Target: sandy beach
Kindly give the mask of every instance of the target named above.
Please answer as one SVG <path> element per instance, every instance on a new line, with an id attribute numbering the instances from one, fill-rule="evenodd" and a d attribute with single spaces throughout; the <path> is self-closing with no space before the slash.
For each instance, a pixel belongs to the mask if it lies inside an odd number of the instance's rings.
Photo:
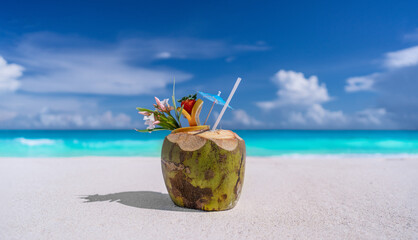
<path id="1" fill-rule="evenodd" d="M 46 158 L 0 158 L 0 239 L 290 239 L 418 239 L 418 159 L 397 157 L 385 158 L 338 158 L 329 156 L 322 158 L 279 157 L 273 158 L 248 157 L 243 191 L 237 207 L 229 211 L 217 212 L 203 212 L 176 207 L 169 198 L 162 179 L 159 159 L 138 157 L 124 158 L 112 157 Z"/>

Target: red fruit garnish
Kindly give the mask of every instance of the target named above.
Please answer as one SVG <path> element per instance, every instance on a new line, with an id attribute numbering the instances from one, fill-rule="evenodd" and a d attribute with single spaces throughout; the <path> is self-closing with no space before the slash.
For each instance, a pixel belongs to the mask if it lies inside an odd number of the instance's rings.
<path id="1" fill-rule="evenodd" d="M 190 115 L 191 114 L 193 107 L 196 102 L 196 100 L 185 100 L 181 102 L 181 106 L 183 106 L 183 109 L 187 111 Z"/>
<path id="2" fill-rule="evenodd" d="M 183 109 L 187 111 L 190 115 L 192 112 L 193 107 L 196 102 L 196 100 L 197 94 L 194 95 L 191 95 L 184 97 L 177 102 L 180 102 L 181 104 L 182 107 L 183 105 Z"/>

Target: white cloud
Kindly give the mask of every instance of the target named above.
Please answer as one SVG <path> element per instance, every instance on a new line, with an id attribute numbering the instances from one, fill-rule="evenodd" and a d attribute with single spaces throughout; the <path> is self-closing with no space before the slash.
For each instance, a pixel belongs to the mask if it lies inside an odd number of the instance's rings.
<path id="1" fill-rule="evenodd" d="M 284 105 L 303 105 L 303 106 L 326 102 L 331 99 L 329 95 L 325 83 L 319 84 L 317 76 L 312 76 L 308 78 L 305 78 L 304 74 L 299 72 L 280 70 L 275 75 L 272 80 L 280 88 L 277 92 L 277 99 L 272 101 L 268 101 L 262 102 L 257 103 L 258 106 L 266 110 L 280 107 Z"/>
<path id="2" fill-rule="evenodd" d="M 225 126 L 233 128 L 238 128 L 243 126 L 246 127 L 255 127 L 266 126 L 267 122 L 263 122 L 259 119 L 257 119 L 257 115 L 252 115 L 248 114 L 245 110 L 241 109 L 233 109 L 235 110 L 231 110 L 232 116 L 232 118 L 228 119 L 227 120 L 224 114 L 224 116 L 219 124 L 219 128 L 221 128 Z M 215 122 L 219 115 L 219 112 L 215 111 L 214 111 L 212 115 L 212 117 Z M 225 114 L 228 115 L 230 114 Z"/>
<path id="3" fill-rule="evenodd" d="M 110 111 L 106 111 L 105 113 L 97 115 L 92 114 L 90 115 L 84 115 L 69 113 L 55 113 L 48 110 L 43 110 L 34 118 L 40 121 L 36 123 L 38 123 L 40 127 L 51 128 L 65 128 L 69 127 L 76 128 L 120 128 L 127 127 L 131 126 L 131 118 L 125 114 L 121 113 L 115 115 Z"/>
<path id="4" fill-rule="evenodd" d="M 418 65 L 418 46 L 413 46 L 415 47 L 412 47 L 393 52 L 386 53 L 386 57 L 384 61 L 384 65 L 388 68 L 392 69 L 393 68 L 398 68 L 411 66 Z"/>
<path id="5" fill-rule="evenodd" d="M 21 79 L 22 84 L 21 89 L 28 92 L 49 93 L 59 92 L 64 93 L 105 94 L 127 95 L 148 94 L 154 91 L 164 89 L 167 85 L 172 83 L 174 75 L 179 82 L 189 79 L 193 75 L 172 69 L 159 69 L 134 65 L 130 61 L 131 55 L 119 50 L 120 45 L 110 46 L 102 46 L 96 43 L 99 47 L 93 46 L 89 43 L 82 42 L 81 46 L 71 44 L 72 39 L 61 39 L 60 36 L 39 34 L 28 38 L 22 41 L 17 49 L 18 53 L 17 59 L 27 68 L 27 73 Z M 53 42 L 54 37 L 61 47 L 56 48 L 52 47 L 44 47 L 45 43 Z"/>
<path id="6" fill-rule="evenodd" d="M 84 127 L 89 128 L 89 125 L 81 124 L 77 124 L 77 120 L 84 116 L 101 115 L 101 111 L 107 111 L 102 109 L 108 106 L 100 106 L 96 98 L 92 98 L 68 96 L 48 96 L 35 94 L 26 94 L 18 92 L 14 93 L 0 94 L 0 128 L 44 128 L 48 126 L 52 128 L 62 126 Z M 7 118 L 3 116 L 8 116 Z"/>
<path id="7" fill-rule="evenodd" d="M 24 69 L 21 65 L 7 63 L 7 62 L 1 55 L 0 57 L 0 92 L 5 91 L 14 91 L 18 89 L 21 83 L 17 80 L 22 74 L 24 70 Z"/>
<path id="8" fill-rule="evenodd" d="M 376 91 L 378 98 L 374 108 L 380 111 L 368 109 L 357 113 L 353 121 L 373 127 L 379 125 L 384 128 L 418 129 L 418 97 L 417 93 L 418 85 L 417 77 L 418 71 L 418 46 L 415 46 L 397 51 L 386 53 L 384 58 L 382 59 L 383 65 L 386 69 L 380 73 L 376 73 L 356 78 L 370 79 L 372 82 L 372 87 L 368 88 L 363 85 L 358 85 L 362 87 L 352 87 L 351 90 L 366 90 L 371 89 Z M 346 89 L 351 85 L 347 85 Z"/>
<path id="9" fill-rule="evenodd" d="M 192 78 L 191 74 L 165 66 L 152 64 L 160 59 L 219 59 L 249 51 L 263 51 L 269 48 L 264 45 L 238 45 L 219 40 L 209 40 L 189 38 L 136 38 L 122 39 L 114 43 L 105 43 L 72 35 L 66 36 L 45 32 L 25 35 L 15 46 L 8 47 L 2 50 L 8 60 L 18 64 L 9 64 L 1 57 L 0 62 L 0 90 L 23 90 L 0 94 L 0 128 L 122 128 L 138 126 L 143 121 L 131 120 L 129 116 L 119 111 L 129 113 L 131 105 L 134 112 L 139 100 L 126 95 L 139 95 L 156 94 L 165 90 L 175 77 L 177 83 Z M 124 106 L 117 106 L 120 100 Z M 255 122 L 248 118 L 245 122 Z M 22 77 L 23 69 L 20 65 L 26 68 Z"/>
<path id="10" fill-rule="evenodd" d="M 125 64 L 117 56 L 113 59 L 93 59 L 89 64 L 81 55 L 75 59 L 68 58 L 65 62 L 69 67 L 60 67 L 54 64 L 47 66 L 53 68 L 41 74 L 33 76 L 27 76 L 22 79 L 22 85 L 21 89 L 29 92 L 50 93 L 56 92 L 65 93 L 107 94 L 124 95 L 150 94 L 155 91 L 163 89 L 173 81 L 173 76 L 179 82 L 189 79 L 192 75 L 172 70 L 173 71 L 153 70 L 136 67 L 132 67 Z M 52 57 L 57 60 L 57 55 Z M 37 59 L 41 62 L 45 59 Z"/>
<path id="11" fill-rule="evenodd" d="M 383 119 L 386 115 L 387 114 L 386 109 L 382 108 L 379 108 L 375 109 L 365 109 L 356 113 L 356 120 L 363 124 L 369 125 L 367 124 L 381 125 L 382 121 L 382 117 Z"/>
<path id="12" fill-rule="evenodd" d="M 277 92 L 277 97 L 275 100 L 262 102 L 258 102 L 257 105 L 263 109 L 266 110 L 278 109 L 281 113 L 282 118 L 285 118 L 284 123 L 287 126 L 293 127 L 298 126 L 323 126 L 340 126 L 346 122 L 346 118 L 342 111 L 331 111 L 324 108 L 322 104 L 331 100 L 325 84 L 319 82 L 317 76 L 310 76 L 309 78 L 305 78 L 304 74 L 299 72 L 280 70 L 275 75 L 272 80 L 279 88 Z"/>
<path id="13" fill-rule="evenodd" d="M 346 80 L 347 84 L 345 87 L 345 91 L 347 92 L 368 91 L 375 90 L 376 83 L 380 80 L 385 79 L 389 76 L 394 75 L 401 73 L 403 69 L 418 66 L 418 46 L 408 48 L 397 51 L 391 52 L 386 53 L 383 62 L 383 66 L 387 68 L 387 70 L 383 72 L 370 74 L 370 75 L 351 77 Z"/>
<path id="14" fill-rule="evenodd" d="M 157 54 L 156 57 L 156 58 L 163 59 L 167 59 L 171 58 L 171 53 L 169 52 L 161 52 Z"/>
<path id="15" fill-rule="evenodd" d="M 17 116 L 17 113 L 16 112 L 3 110 L 0 109 L 0 122 L 13 119 Z"/>
<path id="16" fill-rule="evenodd" d="M 175 58 L 180 59 L 197 59 L 220 58 L 247 51 L 264 51 L 267 46 L 237 45 L 229 44 L 223 41 L 186 38 L 163 38 L 145 39 L 137 38 L 125 39 L 113 44 L 108 44 L 72 36 L 63 36 L 50 33 L 38 33 L 28 35 L 19 43 L 16 52 L 8 53 L 28 70 L 21 79 L 21 89 L 28 92 L 45 93 L 73 93 L 119 95 L 128 95 L 149 94 L 156 91 L 161 91 L 176 78 L 177 83 L 191 78 L 192 74 L 162 66 L 152 67 L 152 62 L 159 59 Z"/>
<path id="17" fill-rule="evenodd" d="M 256 119 L 254 116 L 250 116 L 247 112 L 241 109 L 235 109 L 237 110 L 232 110 L 233 116 L 233 122 L 242 124 L 245 126 L 258 126 L 262 125 L 261 121 Z"/>
<path id="18" fill-rule="evenodd" d="M 418 29 L 417 27 L 414 31 L 404 35 L 404 39 L 408 41 L 417 41 L 418 39 Z"/>
<path id="19" fill-rule="evenodd" d="M 318 104 L 313 104 L 315 105 L 310 106 L 306 113 L 306 117 L 309 119 L 313 120 L 316 124 L 321 125 L 323 125 L 329 123 L 333 123 L 337 125 L 341 125 L 346 122 L 346 118 L 344 115 L 342 111 L 330 111 L 323 108 L 322 105 Z"/>
<path id="20" fill-rule="evenodd" d="M 29 114 L 0 111 L 0 123 L 7 128 L 31 128 L 46 129 L 50 128 L 55 129 L 65 129 L 69 128 L 76 129 L 92 129 L 115 128 L 133 128 L 134 124 L 129 116 L 123 113 L 118 113 L 116 114 L 111 111 L 107 111 L 103 113 L 89 113 L 51 110 L 47 108 L 45 108 L 35 113 Z"/>
<path id="21" fill-rule="evenodd" d="M 270 49 L 267 45 L 253 44 L 255 45 L 233 44 L 220 40 L 212 40 L 192 38 L 155 38 L 151 39 L 137 38 L 133 38 L 122 40 L 120 46 L 120 51 L 127 54 L 144 57 L 146 56 L 148 59 L 157 58 L 166 58 L 169 54 L 169 58 L 178 59 L 205 59 L 224 58 L 229 56 L 246 52 L 252 52 L 265 51 Z"/>
<path id="22" fill-rule="evenodd" d="M 36 114 L 42 110 L 40 109 L 48 109 L 51 111 L 63 111 L 83 113 L 96 112 L 100 107 L 97 99 L 95 98 L 78 97 L 70 96 L 58 96 L 60 95 L 48 96 L 35 94 L 35 95 L 29 94 L 31 95 L 20 93 L 10 93 L 6 94 L 0 94 L 0 109 L 17 112 L 28 115 L 32 115 Z"/>
<path id="23" fill-rule="evenodd" d="M 287 119 L 287 125 L 295 125 L 293 124 L 300 125 L 305 125 L 307 121 L 306 117 L 305 117 L 304 113 L 300 112 L 294 112 L 290 111 L 288 114 Z"/>
<path id="24" fill-rule="evenodd" d="M 324 126 L 328 125 L 330 127 L 337 127 L 342 126 L 348 122 L 347 118 L 342 111 L 331 111 L 323 108 L 323 106 L 319 104 L 313 104 L 305 109 L 298 111 L 294 111 L 290 110 L 286 113 L 286 118 L 285 125 L 293 127 L 298 126 L 311 126 L 309 127 L 318 126 Z"/>
<path id="25" fill-rule="evenodd" d="M 346 80 L 347 84 L 345 87 L 345 91 L 348 92 L 366 91 L 370 91 L 373 90 L 373 87 L 375 83 L 376 79 L 379 75 L 377 72 L 373 74 L 367 76 L 351 77 Z"/>

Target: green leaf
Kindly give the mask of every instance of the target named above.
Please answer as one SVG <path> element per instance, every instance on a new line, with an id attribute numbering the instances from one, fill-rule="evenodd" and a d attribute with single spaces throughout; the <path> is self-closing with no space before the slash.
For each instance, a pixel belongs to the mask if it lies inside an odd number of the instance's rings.
<path id="1" fill-rule="evenodd" d="M 154 112 L 154 110 L 152 110 L 144 108 L 137 107 L 136 109 L 139 111 L 152 112 Z"/>
<path id="2" fill-rule="evenodd" d="M 164 115 L 160 115 L 162 116 L 158 116 L 158 121 L 163 122 L 167 122 L 170 120 Z"/>
<path id="3" fill-rule="evenodd" d="M 174 76 L 173 83 L 173 90 L 172 99 L 175 113 L 176 119 L 179 121 L 176 121 L 177 125 L 177 126 L 181 128 L 182 126 L 180 120 L 180 116 L 177 110 L 177 108 L 175 96 L 175 78 Z"/>
<path id="4" fill-rule="evenodd" d="M 179 114 L 177 110 L 177 108 L 175 108 L 175 116 L 178 123 L 179 127 L 181 127 L 181 122 L 178 120 L 180 119 Z"/>
<path id="5" fill-rule="evenodd" d="M 176 125 L 173 120 L 167 119 L 167 122 L 166 122 L 170 127 L 171 129 L 175 129 L 179 127 L 177 126 Z"/>
<path id="6" fill-rule="evenodd" d="M 172 95 L 173 105 L 176 110 L 177 106 L 176 108 L 175 94 L 175 78 L 174 76 L 173 85 L 173 94 Z"/>
<path id="7" fill-rule="evenodd" d="M 162 122 L 161 120 L 159 124 L 156 124 L 164 128 L 165 129 L 171 130 L 176 128 L 174 128 L 174 127 L 167 122 Z"/>
<path id="8" fill-rule="evenodd" d="M 179 113 L 178 122 L 179 120 L 179 123 L 181 118 L 184 105 L 182 105 L 180 110 Z"/>
<path id="9" fill-rule="evenodd" d="M 141 130 L 139 129 L 135 129 L 135 131 L 140 132 L 146 132 L 159 131 L 164 130 L 168 130 L 170 129 L 160 128 L 155 128 L 153 129 L 145 129 Z"/>
<path id="10" fill-rule="evenodd" d="M 172 115 L 169 111 L 168 114 L 169 115 L 168 118 L 175 126 L 177 128 L 179 128 L 179 125 L 177 121 Z"/>

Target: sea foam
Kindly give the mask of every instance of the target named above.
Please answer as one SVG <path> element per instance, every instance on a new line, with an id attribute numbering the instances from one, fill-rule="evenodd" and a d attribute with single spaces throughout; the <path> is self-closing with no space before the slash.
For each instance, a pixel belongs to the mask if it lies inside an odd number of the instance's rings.
<path id="1" fill-rule="evenodd" d="M 56 143 L 56 141 L 51 139 L 32 139 L 20 138 L 15 139 L 15 140 L 24 145 L 31 146 L 48 145 L 52 145 Z"/>

